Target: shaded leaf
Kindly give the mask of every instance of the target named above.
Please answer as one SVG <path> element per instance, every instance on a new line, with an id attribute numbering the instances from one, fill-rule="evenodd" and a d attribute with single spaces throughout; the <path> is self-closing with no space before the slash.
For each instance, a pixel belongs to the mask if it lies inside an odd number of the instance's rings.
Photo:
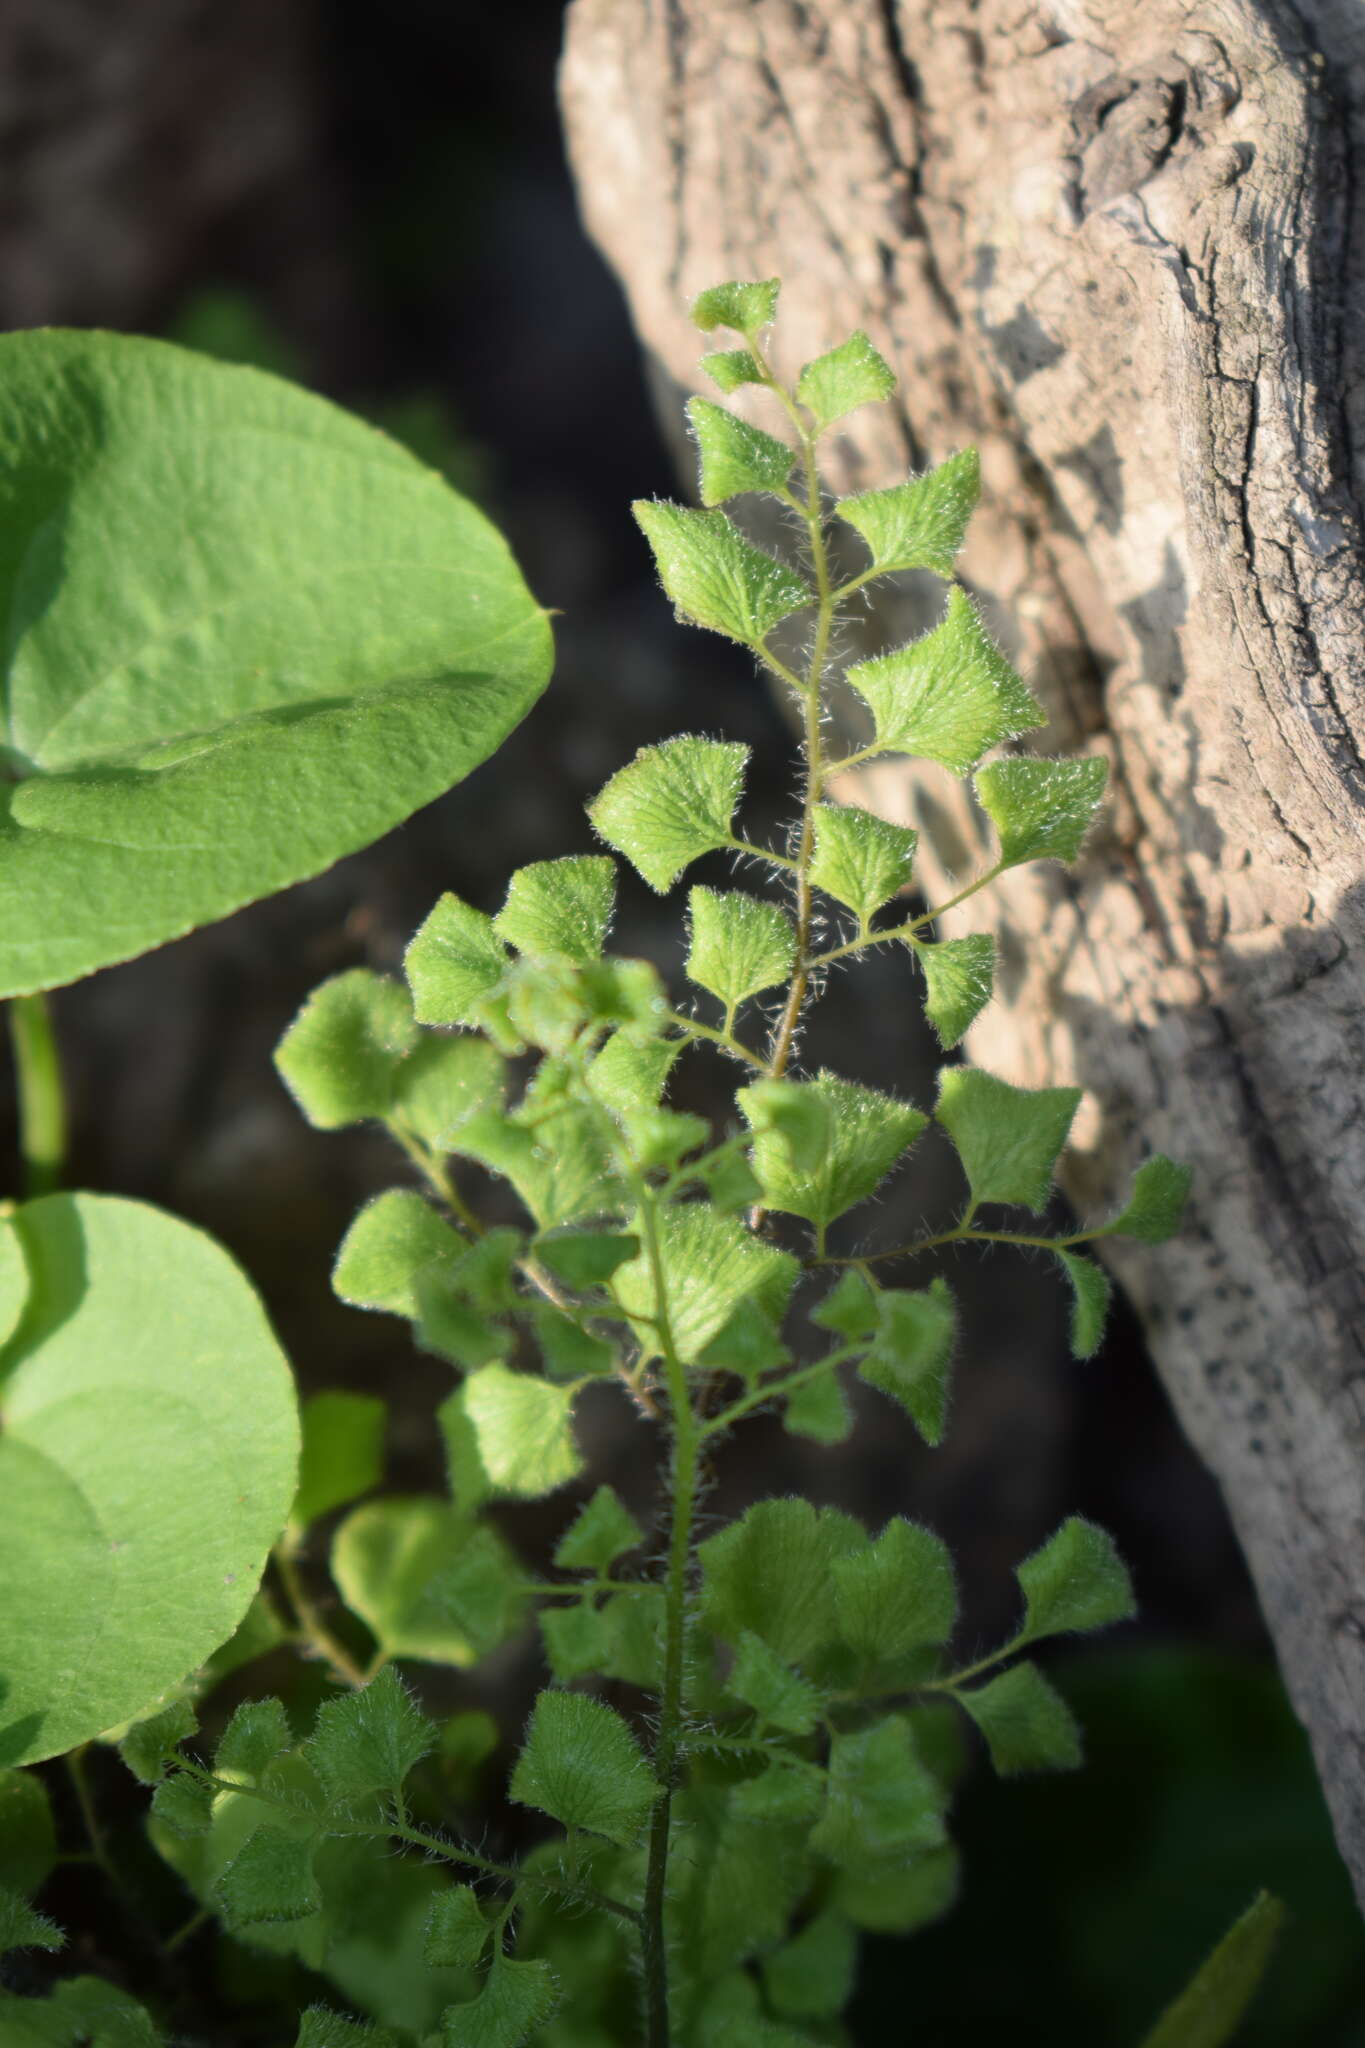
<path id="1" fill-rule="evenodd" d="M 290 1520 L 300 1530 L 376 1486 L 382 1478 L 388 1407 L 381 1398 L 328 1389 L 310 1396 L 303 1405 L 299 1481 Z"/>
<path id="2" fill-rule="evenodd" d="M 762 1500 L 698 1547 L 702 1571 L 702 1609 L 709 1630 L 734 1643 L 747 1631 L 754 1633 L 788 1664 L 799 1668 L 838 1639 L 833 1567 L 836 1560 L 865 1548 L 868 1538 L 858 1522 L 832 1509 L 817 1509 L 803 1499 Z"/>
<path id="3" fill-rule="evenodd" d="M 971 934 L 960 938 L 933 943 L 913 942 L 913 950 L 926 978 L 925 1013 L 945 1051 L 958 1044 L 993 994 L 996 943 L 989 934 Z"/>
<path id="4" fill-rule="evenodd" d="M 758 1636 L 746 1629 L 739 1637 L 734 1661 L 725 1689 L 754 1710 L 761 1724 L 772 1725 L 796 1736 L 811 1733 L 818 1725 L 824 1701 L 816 1688 L 791 1668 Z"/>
<path id="5" fill-rule="evenodd" d="M 799 1270 L 794 1257 L 755 1237 L 734 1217 L 720 1215 L 705 1205 L 689 1203 L 665 1208 L 658 1220 L 660 1264 L 673 1341 L 681 1361 L 692 1364 L 724 1328 L 741 1303 L 752 1297 L 772 1320 L 780 1319 Z M 655 1316 L 658 1309 L 650 1260 L 644 1254 L 618 1270 L 612 1289 L 621 1306 L 638 1316 Z"/>
<path id="6" fill-rule="evenodd" d="M 623 1719 L 611 1707 L 586 1695 L 555 1690 L 539 1694 L 510 1785 L 511 1799 L 546 1813 L 566 1827 L 581 1827 L 628 1847 L 633 1843 L 660 1790 L 639 1746 Z"/>
<path id="7" fill-rule="evenodd" d="M 1104 1530 L 1080 1517 L 1070 1517 L 1047 1543 L 1017 1568 L 1017 1576 L 1026 1599 L 1026 1617 L 1019 1641 L 1064 1633 L 1086 1632 L 1131 1618 L 1137 1610 L 1130 1578 L 1111 1537 Z"/>
<path id="8" fill-rule="evenodd" d="M 348 1606 L 366 1622 L 386 1655 L 465 1667 L 490 1652 L 519 1628 L 526 1609 L 524 1572 L 497 1532 L 433 1496 L 386 1497 L 354 1511 L 338 1529 L 331 1553 L 331 1571 Z"/>
<path id="9" fill-rule="evenodd" d="M 1079 1729 L 1066 1702 L 1032 1662 L 1021 1662 L 986 1684 L 954 1695 L 985 1736 L 993 1765 L 1000 1776 L 1077 1768 L 1083 1762 Z"/>
<path id="10" fill-rule="evenodd" d="M 695 396 L 688 401 L 687 410 L 700 455 L 700 496 L 704 506 L 715 507 L 738 495 L 755 492 L 780 493 L 786 485 L 796 459 L 794 448 L 706 399 Z"/>
<path id="11" fill-rule="evenodd" d="M 904 1859 L 916 1851 L 937 1848 L 945 1841 L 943 1789 L 920 1757 L 904 1717 L 889 1716 L 853 1733 L 835 1732 L 830 1745 L 828 1802 L 824 1814 L 811 1834 L 811 1847 L 838 1866 L 855 1872 L 867 1864 Z"/>
<path id="12" fill-rule="evenodd" d="M 1085 1359 L 1094 1355 L 1102 1342 L 1111 1292 L 1111 1286 L 1107 1273 L 1092 1260 L 1058 1247 L 1056 1254 L 1068 1277 L 1074 1295 L 1070 1329 L 1071 1348 L 1074 1356 Z"/>
<path id="13" fill-rule="evenodd" d="M 1058 1157 L 1065 1143 L 1082 1093 L 1079 1088 L 1020 1089 L 977 1068 L 955 1067 L 942 1072 L 935 1116 L 951 1137 L 969 1181 L 973 1207 L 982 1202 L 1024 1206 L 1037 1213 L 1047 1205 Z"/>
<path id="14" fill-rule="evenodd" d="M 955 1627 L 957 1608 L 956 1584 L 950 1553 L 941 1539 L 916 1524 L 894 1517 L 869 1547 L 836 1560 L 833 1566 L 838 1624 L 842 1638 L 862 1659 L 883 1663 L 921 1648 L 946 1642 Z"/>
<path id="15" fill-rule="evenodd" d="M 638 1547 L 644 1540 L 644 1532 L 611 1486 L 598 1487 L 560 1539 L 554 1554 L 554 1563 L 562 1569 L 586 1571 L 601 1575 L 622 1555 Z"/>
<path id="16" fill-rule="evenodd" d="M 1143 1161 L 1136 1171 L 1129 1200 L 1118 1216 L 1103 1229 L 1103 1234 L 1129 1236 L 1149 1244 L 1167 1241 L 1179 1229 L 1193 1176 L 1191 1168 L 1174 1162 L 1159 1153 Z"/>
<path id="17" fill-rule="evenodd" d="M 424 1960 L 433 1967 L 471 1968 L 477 1964 L 487 1946 L 491 1929 L 485 1918 L 476 1893 L 468 1885 L 452 1885 L 434 1895 L 425 1933 Z"/>
<path id="18" fill-rule="evenodd" d="M 218 1878 L 213 1890 L 228 1928 L 247 1928 L 257 1923 L 289 1922 L 305 1918 L 320 1910 L 322 1899 L 313 1868 L 316 1840 L 271 1825 L 256 1828 Z"/>
<path id="19" fill-rule="evenodd" d="M 755 1134 L 752 1158 L 768 1206 L 804 1217 L 821 1229 L 874 1192 L 928 1124 L 928 1118 L 914 1107 L 826 1072 L 810 1082 L 761 1081 L 737 1092 L 736 1101 Z"/>
<path id="20" fill-rule="evenodd" d="M 881 1290 L 877 1296 L 878 1329 L 870 1354 L 857 1365 L 859 1376 L 904 1407 L 930 1446 L 940 1443 L 945 1422 L 950 1362 L 956 1334 L 956 1314 L 953 1297 L 941 1276 L 923 1290 Z"/>
<path id="21" fill-rule="evenodd" d="M 763 374 L 749 349 L 742 349 L 709 353 L 700 358 L 700 366 L 719 388 L 727 395 L 744 384 L 763 381 Z"/>
<path id="22" fill-rule="evenodd" d="M 1233 2040 L 1266 1972 L 1285 1915 L 1280 1901 L 1263 1891 L 1224 1937 L 1146 2039 L 1142 2048 L 1224 2048 Z"/>

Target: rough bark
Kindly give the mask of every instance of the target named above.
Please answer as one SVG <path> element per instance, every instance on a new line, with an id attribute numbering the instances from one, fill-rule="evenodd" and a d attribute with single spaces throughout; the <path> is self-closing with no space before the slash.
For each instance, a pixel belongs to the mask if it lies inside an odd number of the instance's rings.
<path id="1" fill-rule="evenodd" d="M 562 83 L 570 144 L 587 224 L 623 280 L 644 342 L 677 386 L 697 383 L 689 296 L 725 276 L 783 276 L 779 358 L 787 369 L 862 325 L 902 374 L 901 412 L 856 416 L 840 448 L 841 486 L 881 484 L 973 440 L 981 447 L 986 497 L 962 568 L 1053 714 L 1042 751 L 1106 750 L 1115 765 L 1115 800 L 1078 873 L 1023 870 L 960 912 L 948 928 L 998 931 L 1003 995 L 971 1035 L 972 1055 L 1020 1084 L 1080 1080 L 1088 1092 L 1070 1190 L 1087 1210 L 1114 1198 L 1142 1147 L 1165 1149 L 1197 1167 L 1193 1220 L 1171 1247 L 1112 1249 L 1185 1426 L 1223 1485 L 1324 1782 L 1344 1855 L 1365 1898 L 1365 961 L 1361 492 L 1365 474 L 1365 208 L 1365 17 L 1347 0 L 902 0 L 573 0 Z M 962 789 L 935 771 L 877 764 L 848 795 L 922 827 L 932 895 L 976 860 L 985 838 Z"/>

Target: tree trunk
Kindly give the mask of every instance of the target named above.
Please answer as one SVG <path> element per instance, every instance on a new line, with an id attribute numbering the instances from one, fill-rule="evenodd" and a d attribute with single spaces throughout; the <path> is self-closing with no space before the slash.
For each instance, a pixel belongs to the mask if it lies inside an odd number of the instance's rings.
<path id="1" fill-rule="evenodd" d="M 997 930 L 1003 991 L 970 1038 L 973 1057 L 1016 1083 L 1082 1082 L 1088 1093 L 1069 1190 L 1088 1214 L 1116 1197 L 1141 1148 L 1162 1148 L 1197 1168 L 1192 1221 L 1172 1246 L 1110 1248 L 1185 1426 L 1223 1485 L 1324 1782 L 1344 1855 L 1365 1898 L 1365 916 L 1361 894 L 1365 656 L 1360 509 L 1365 465 L 1365 18 L 1351 0 L 902 0 L 573 0 L 562 83 L 570 143 L 587 224 L 623 280 L 645 344 L 679 387 L 698 384 L 690 295 L 728 276 L 784 277 L 778 360 L 787 371 L 861 325 L 901 373 L 901 411 L 855 414 L 839 450 L 841 488 L 879 485 L 977 442 L 986 486 L 962 570 L 1050 710 L 1041 751 L 1105 751 L 1114 763 L 1114 802 L 1079 871 L 1017 871 L 947 922 Z M 930 898 L 976 861 L 986 841 L 967 795 L 938 770 L 877 763 L 846 796 L 921 828 Z M 903 633 L 904 611 L 875 623 Z"/>

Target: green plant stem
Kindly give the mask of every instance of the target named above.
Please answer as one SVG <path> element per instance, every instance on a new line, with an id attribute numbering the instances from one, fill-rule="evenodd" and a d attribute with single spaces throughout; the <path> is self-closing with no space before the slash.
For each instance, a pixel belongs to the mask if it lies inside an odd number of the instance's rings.
<path id="1" fill-rule="evenodd" d="M 65 1164 L 67 1141 L 67 1113 L 60 1061 L 47 999 L 42 993 L 12 998 L 9 1007 L 9 1024 L 16 1079 L 20 1151 L 24 1168 L 24 1192 L 30 1198 L 53 1192 L 60 1184 Z"/>
<path id="2" fill-rule="evenodd" d="M 690 1569 L 702 1433 L 694 1412 L 684 1367 L 677 1355 L 667 1301 L 654 1194 L 643 1188 L 642 1217 L 653 1282 L 672 1427 L 672 1516 L 665 1588 L 665 1637 L 663 1681 L 654 1756 L 654 1772 L 661 1788 L 651 1818 L 643 1912 L 642 1939 L 648 2048 L 669 2048 L 670 2028 L 665 1919 L 672 1797 L 681 1756 Z"/>
<path id="3" fill-rule="evenodd" d="M 363 1688 L 375 1674 L 375 1670 L 362 1668 L 324 1621 L 303 1580 L 299 1565 L 297 1547 L 287 1535 L 276 1547 L 274 1554 L 281 1581 L 298 1623 L 300 1635 L 319 1657 L 328 1664 L 339 1681 L 357 1690 Z"/>
<path id="4" fill-rule="evenodd" d="M 863 1253 L 853 1256 L 824 1256 L 806 1262 L 809 1269 L 831 1266 L 860 1267 L 915 1256 L 936 1248 L 959 1243 L 1000 1243 L 1055 1251 L 1091 1242 L 1107 1233 L 1102 1229 L 1083 1230 L 1056 1238 L 1033 1234 L 1002 1231 L 978 1230 L 960 1226 L 955 1229 L 888 1250 Z"/>
<path id="5" fill-rule="evenodd" d="M 705 1425 L 702 1434 L 707 1437 L 721 1433 L 747 1414 L 815 1379 L 866 1349 L 863 1344 L 849 1344 L 804 1367 L 791 1372 L 780 1378 L 764 1382 L 720 1412 Z"/>
<path id="6" fill-rule="evenodd" d="M 690 1037 L 702 1039 L 715 1043 L 760 1072 L 766 1072 L 766 1063 L 735 1037 L 715 1027 L 709 1026 L 679 1012 L 667 1011 L 668 1021 L 682 1029 Z"/>

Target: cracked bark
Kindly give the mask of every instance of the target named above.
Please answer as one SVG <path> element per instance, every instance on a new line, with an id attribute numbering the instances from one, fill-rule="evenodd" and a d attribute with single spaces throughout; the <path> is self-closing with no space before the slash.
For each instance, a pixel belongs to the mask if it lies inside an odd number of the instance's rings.
<path id="1" fill-rule="evenodd" d="M 1106 751 L 1115 766 L 1115 799 L 1078 875 L 1025 871 L 954 915 L 948 931 L 996 930 L 1003 992 L 969 1041 L 974 1057 L 1021 1084 L 1080 1080 L 1087 1092 L 1070 1190 L 1087 1210 L 1113 1199 L 1145 1145 L 1192 1160 L 1198 1187 L 1190 1228 L 1169 1248 L 1112 1247 L 1184 1425 L 1221 1481 L 1255 1575 L 1290 1691 L 1311 1735 L 1343 1852 L 1365 1899 L 1365 901 L 1361 886 L 1365 664 L 1361 503 L 1365 480 L 1365 205 L 1365 18 L 1346 0 L 1051 0 L 573 0 L 562 83 L 569 138 L 586 222 L 624 282 L 645 347 L 677 387 L 698 383 L 687 299 L 720 277 L 783 275 L 779 357 L 787 371 L 861 324 L 900 371 L 903 412 L 855 417 L 838 450 L 840 488 L 866 488 L 976 441 L 986 490 L 962 570 L 1051 712 L 1042 751 Z M 935 771 L 875 763 L 844 794 L 921 829 L 932 898 L 984 848 L 982 826 L 958 787 Z M 878 643 L 926 622 L 914 592 L 867 622 Z"/>

